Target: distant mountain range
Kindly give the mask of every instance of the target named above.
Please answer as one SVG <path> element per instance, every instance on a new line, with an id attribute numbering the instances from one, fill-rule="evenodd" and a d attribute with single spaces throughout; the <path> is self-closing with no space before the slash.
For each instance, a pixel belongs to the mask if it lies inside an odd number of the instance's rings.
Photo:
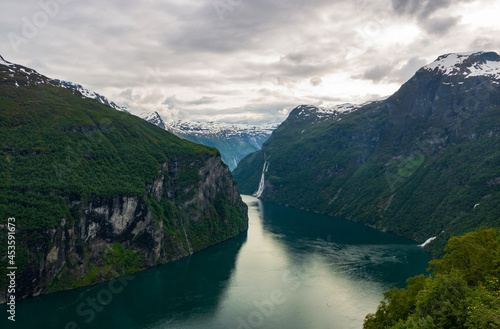
<path id="1" fill-rule="evenodd" d="M 327 110 L 308 105 L 298 106 L 264 144 L 262 149 L 245 157 L 234 171 L 241 192 L 247 194 L 256 193 L 264 200 L 332 215 L 341 216 L 381 229 L 401 234 L 421 242 L 431 241 L 428 247 L 439 252 L 451 235 L 467 233 L 480 225 L 500 227 L 500 56 L 493 52 L 476 52 L 464 54 L 446 54 L 421 69 L 394 94 L 386 99 L 350 107 L 345 110 Z"/>
<path id="2" fill-rule="evenodd" d="M 193 142 L 217 148 L 221 153 L 222 160 L 229 166 L 230 170 L 234 170 L 240 160 L 249 154 L 255 151 L 260 150 L 264 142 L 270 137 L 272 133 L 278 126 L 278 124 L 251 125 L 247 124 L 235 124 L 216 122 L 195 122 L 185 121 L 165 122 L 158 112 L 144 112 L 137 115 L 145 120 L 158 126 L 180 137 Z"/>
<path id="3" fill-rule="evenodd" d="M 165 129 L 180 137 L 184 138 L 193 142 L 217 148 L 221 153 L 223 161 L 228 165 L 231 170 L 235 168 L 240 160 L 249 154 L 260 149 L 265 141 L 270 137 L 272 132 L 277 128 L 277 124 L 258 125 L 236 124 L 231 124 L 215 122 L 199 123 L 201 122 L 184 122 L 179 121 L 165 123 Z"/>
<path id="4" fill-rule="evenodd" d="M 217 148 L 221 153 L 222 159 L 232 171 L 241 159 L 247 155 L 260 149 L 262 145 L 270 136 L 273 130 L 277 128 L 278 124 L 251 125 L 245 124 L 235 124 L 216 122 L 200 122 L 178 121 L 166 123 L 158 112 L 145 112 L 137 113 L 119 105 L 105 97 L 78 84 L 72 82 L 56 79 L 52 79 L 52 84 L 79 92 L 83 97 L 95 100 L 116 110 L 127 112 L 137 116 L 166 130 L 180 137 L 188 140 L 197 143 Z"/>

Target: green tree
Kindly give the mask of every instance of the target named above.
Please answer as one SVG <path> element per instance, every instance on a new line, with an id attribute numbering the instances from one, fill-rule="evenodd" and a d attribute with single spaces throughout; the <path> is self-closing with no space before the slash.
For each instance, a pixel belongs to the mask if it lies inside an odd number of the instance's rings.
<path id="1" fill-rule="evenodd" d="M 426 277 L 422 275 L 409 279 L 406 289 L 400 289 L 394 288 L 384 294 L 385 299 L 380 304 L 375 314 L 370 314 L 365 318 L 364 329 L 390 328 L 397 329 L 423 328 L 432 329 L 465 328 L 475 329 L 500 328 L 500 229 L 479 229 L 460 237 L 452 237 L 445 248 L 446 254 L 440 259 L 431 261 L 429 270 L 431 274 Z"/>
<path id="2" fill-rule="evenodd" d="M 434 274 L 447 274 L 454 270 L 460 271 L 467 283 L 472 285 L 480 282 L 484 282 L 488 276 L 494 276 L 498 277 L 500 269 L 500 251 L 499 230 L 495 229 L 479 229 L 461 237 L 451 237 L 445 248 L 446 253 L 440 260 L 434 260 L 430 262 Z"/>

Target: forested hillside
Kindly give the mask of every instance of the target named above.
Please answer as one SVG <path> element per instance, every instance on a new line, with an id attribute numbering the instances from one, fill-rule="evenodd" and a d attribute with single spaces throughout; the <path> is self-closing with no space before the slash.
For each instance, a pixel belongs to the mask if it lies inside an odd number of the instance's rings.
<path id="1" fill-rule="evenodd" d="M 428 276 L 421 275 L 409 279 L 406 289 L 394 289 L 385 293 L 385 300 L 380 304 L 376 313 L 368 315 L 365 320 L 364 329 L 447 329 L 451 328 L 484 329 L 500 328 L 500 231 L 496 229 L 479 229 L 464 236 L 451 238 L 445 248 L 446 254 L 440 259 L 431 261 Z"/>

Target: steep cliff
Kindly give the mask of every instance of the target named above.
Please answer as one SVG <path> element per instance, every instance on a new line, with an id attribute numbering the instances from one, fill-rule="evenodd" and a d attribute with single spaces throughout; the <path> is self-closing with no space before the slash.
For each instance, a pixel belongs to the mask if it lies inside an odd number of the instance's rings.
<path id="1" fill-rule="evenodd" d="M 96 101 L 85 98 L 77 91 L 68 89 L 28 68 L 2 61 L 0 63 L 0 242 L 0 288 L 0 303 L 5 302 L 8 295 L 5 269 L 12 265 L 16 267 L 16 298 L 20 299 L 45 293 L 96 283 L 177 259 L 235 236 L 248 228 L 247 213 L 229 169 L 221 160 L 220 153 L 215 149 L 188 142 L 132 115 L 114 110 Z M 13 265 L 7 257 L 7 220 L 15 216 L 15 230 L 16 252 Z"/>
<path id="2" fill-rule="evenodd" d="M 241 161 L 233 174 L 238 179 L 242 193 L 255 193 L 263 180 L 261 197 L 265 200 L 333 215 L 343 216 L 381 229 L 398 233 L 422 242 L 431 237 L 439 237 L 429 246 L 439 253 L 450 235 L 466 233 L 482 225 L 500 227 L 500 55 L 490 52 L 467 54 L 449 54 L 422 68 L 393 95 L 384 100 L 373 102 L 344 111 L 330 111 L 312 106 L 300 106 L 293 110 L 287 120 L 274 132 L 261 151 L 250 155 Z"/>

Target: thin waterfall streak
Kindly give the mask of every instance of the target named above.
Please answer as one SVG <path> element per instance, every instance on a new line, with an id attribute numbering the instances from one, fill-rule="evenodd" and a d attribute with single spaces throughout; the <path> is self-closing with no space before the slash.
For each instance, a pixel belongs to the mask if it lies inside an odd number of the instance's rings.
<path id="1" fill-rule="evenodd" d="M 432 237 L 428 239 L 422 244 L 418 246 L 423 247 L 425 247 L 426 246 L 437 238 L 438 237 Z"/>
<path id="2" fill-rule="evenodd" d="M 262 172 L 261 178 L 258 189 L 254 194 L 255 197 L 259 198 L 263 194 L 265 187 L 265 172 L 267 172 L 269 165 L 270 164 L 266 161 L 265 161 Z"/>

